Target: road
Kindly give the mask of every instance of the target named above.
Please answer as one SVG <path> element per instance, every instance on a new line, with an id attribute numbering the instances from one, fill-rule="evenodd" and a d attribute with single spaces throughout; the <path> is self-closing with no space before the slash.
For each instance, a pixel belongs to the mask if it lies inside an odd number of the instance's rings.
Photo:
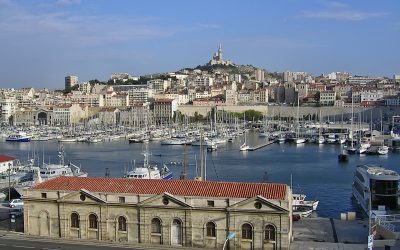
<path id="1" fill-rule="evenodd" d="M 118 243 L 102 242 L 92 241 L 73 239 L 45 238 L 33 236 L 26 236 L 22 233 L 18 233 L 3 231 L 0 230 L 0 250 L 30 250 L 28 249 L 37 250 L 109 250 L 124 250 L 128 249 L 139 250 L 161 250 L 165 249 L 176 250 L 177 246 L 160 245 L 156 246 L 144 245 L 123 245 Z M 180 250 L 208 250 L 204 248 L 197 248 L 179 247 Z"/>

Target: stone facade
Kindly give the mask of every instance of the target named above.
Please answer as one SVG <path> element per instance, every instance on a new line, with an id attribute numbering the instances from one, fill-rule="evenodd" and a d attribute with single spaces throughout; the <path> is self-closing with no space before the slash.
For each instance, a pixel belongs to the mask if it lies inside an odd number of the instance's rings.
<path id="1" fill-rule="evenodd" d="M 249 198 L 227 197 L 208 197 L 175 195 L 165 192 L 159 194 L 147 195 L 132 193 L 91 192 L 85 189 L 64 191 L 53 190 L 39 187 L 27 190 L 24 199 L 24 218 L 25 234 L 32 235 L 73 239 L 87 239 L 135 244 L 173 245 L 191 247 L 217 248 L 221 249 L 229 232 L 235 233 L 235 237 L 229 242 L 229 249 L 289 249 L 290 242 L 292 237 L 292 226 L 291 217 L 292 197 L 289 187 L 284 189 L 285 199 L 267 199 L 259 195 Z M 197 181 L 190 181 L 196 186 Z M 110 184 L 113 179 L 108 179 Z"/>

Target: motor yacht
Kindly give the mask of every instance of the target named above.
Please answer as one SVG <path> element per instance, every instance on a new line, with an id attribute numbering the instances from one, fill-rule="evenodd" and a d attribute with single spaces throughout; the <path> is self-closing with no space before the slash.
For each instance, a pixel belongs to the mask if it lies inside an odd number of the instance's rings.
<path id="1" fill-rule="evenodd" d="M 353 195 L 364 211 L 367 214 L 371 213 L 372 216 L 386 214 L 386 210 L 397 210 L 399 206 L 398 203 L 398 198 L 399 194 L 398 187 L 400 175 L 395 171 L 372 165 L 359 165 L 354 173 L 353 190 Z"/>

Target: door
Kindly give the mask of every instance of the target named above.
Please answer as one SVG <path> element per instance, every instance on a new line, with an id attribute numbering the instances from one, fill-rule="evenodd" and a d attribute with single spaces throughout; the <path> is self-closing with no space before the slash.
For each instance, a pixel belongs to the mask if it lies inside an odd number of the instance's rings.
<path id="1" fill-rule="evenodd" d="M 180 220 L 176 219 L 174 219 L 172 224 L 171 235 L 172 239 L 171 240 L 171 244 L 174 245 L 182 245 L 182 225 Z"/>
<path id="2" fill-rule="evenodd" d="M 49 221 L 49 217 L 47 213 L 47 212 L 42 211 L 39 216 L 39 235 L 42 236 L 50 236 Z"/>

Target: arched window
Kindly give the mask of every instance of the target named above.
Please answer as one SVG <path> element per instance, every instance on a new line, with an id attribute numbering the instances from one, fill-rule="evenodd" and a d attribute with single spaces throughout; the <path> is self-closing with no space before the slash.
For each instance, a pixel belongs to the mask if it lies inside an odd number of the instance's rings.
<path id="1" fill-rule="evenodd" d="M 265 228 L 264 239 L 266 240 L 270 240 L 275 241 L 275 227 L 272 225 L 266 225 Z"/>
<path id="2" fill-rule="evenodd" d="M 153 218 L 151 222 L 151 232 L 154 233 L 160 234 L 161 232 L 161 221 L 157 218 Z"/>
<path id="3" fill-rule="evenodd" d="M 79 228 L 79 216 L 78 214 L 74 212 L 74 213 L 71 214 L 71 227 L 74 228 Z"/>
<path id="4" fill-rule="evenodd" d="M 206 227 L 206 236 L 211 237 L 216 237 L 216 233 L 215 224 L 212 222 L 207 222 Z"/>
<path id="5" fill-rule="evenodd" d="M 247 223 L 242 225 L 242 239 L 252 239 L 252 226 L 249 224 Z"/>
<path id="6" fill-rule="evenodd" d="M 126 231 L 127 226 L 126 222 L 126 218 L 122 216 L 121 215 L 118 219 L 118 230 L 121 231 Z"/>
<path id="7" fill-rule="evenodd" d="M 97 217 L 95 214 L 90 214 L 89 217 L 89 228 L 93 229 L 97 229 L 98 228 Z"/>

